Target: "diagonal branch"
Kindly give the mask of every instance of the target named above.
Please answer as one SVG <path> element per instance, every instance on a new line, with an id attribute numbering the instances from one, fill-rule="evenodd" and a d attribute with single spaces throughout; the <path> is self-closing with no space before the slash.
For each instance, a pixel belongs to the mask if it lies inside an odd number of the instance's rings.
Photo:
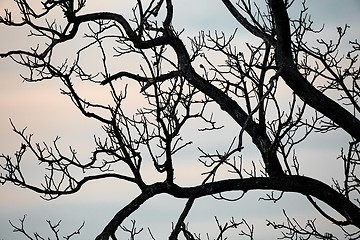
<path id="1" fill-rule="evenodd" d="M 141 205 L 152 197 L 162 192 L 165 192 L 164 184 L 163 184 L 157 183 L 159 184 L 154 184 L 150 186 L 139 195 L 132 201 L 118 212 L 116 214 L 103 230 L 96 238 L 95 240 L 107 240 L 111 237 L 114 240 L 116 240 L 115 232 L 122 222 L 132 213 L 138 209 Z"/>
<path id="2" fill-rule="evenodd" d="M 184 224 L 184 221 L 190 210 L 193 205 L 195 198 L 189 198 L 187 202 L 183 211 L 179 217 L 178 221 L 177 222 L 174 229 L 171 234 L 169 238 L 169 240 L 177 240 L 178 238 L 178 236 L 181 230 L 181 228 Z"/>
<path id="3" fill-rule="evenodd" d="M 182 41 L 175 36 L 168 36 L 171 38 L 170 43 L 177 55 L 179 64 L 179 69 L 188 82 L 203 93 L 215 101 L 219 105 L 221 109 L 229 114 L 251 137 L 253 142 L 257 147 L 261 153 L 265 164 L 267 173 L 271 176 L 277 176 L 284 175 L 284 173 L 276 153 L 276 151 L 270 139 L 258 124 L 253 120 L 251 116 L 246 113 L 236 101 L 231 98 L 224 92 L 206 80 L 198 74 L 196 72 L 192 67 L 190 57 Z M 278 78 L 278 73 L 274 76 Z"/>
<path id="4" fill-rule="evenodd" d="M 297 95 L 307 104 L 323 114 L 341 127 L 350 135 L 360 141 L 360 121 L 353 115 L 334 101 L 319 91 L 305 78 L 301 74 L 298 70 L 292 58 L 291 39 L 289 20 L 285 4 L 283 0 L 270 0 L 269 3 L 271 8 L 274 21 L 277 38 L 276 45 L 276 59 L 278 67 L 283 67 L 283 71 L 281 75 L 285 82 L 294 92 Z"/>
<path id="5" fill-rule="evenodd" d="M 235 7 L 230 1 L 231 0 L 222 0 L 222 1 L 229 11 L 237 21 L 251 33 L 256 36 L 262 39 L 266 42 L 271 43 L 273 46 L 275 43 L 275 41 L 273 37 L 266 33 L 250 23 Z"/>

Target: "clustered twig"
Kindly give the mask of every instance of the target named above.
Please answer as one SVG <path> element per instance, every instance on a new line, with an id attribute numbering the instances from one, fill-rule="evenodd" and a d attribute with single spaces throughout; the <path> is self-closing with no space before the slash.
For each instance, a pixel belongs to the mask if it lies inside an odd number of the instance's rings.
<path id="1" fill-rule="evenodd" d="M 281 229 L 282 235 L 281 239 L 309 239 L 313 237 L 317 239 L 329 240 L 333 240 L 338 239 L 337 237 L 333 236 L 333 234 L 328 232 L 324 233 L 320 233 L 317 229 L 316 225 L 315 224 L 315 220 L 309 220 L 303 225 L 299 223 L 296 219 L 292 219 L 287 215 L 285 211 L 283 211 L 283 213 L 286 219 L 286 223 L 280 224 L 267 220 L 267 226 L 271 226 L 275 229 Z"/>
<path id="2" fill-rule="evenodd" d="M 42 236 L 37 232 L 32 233 L 34 234 L 27 233 L 29 232 L 25 229 L 25 225 L 26 215 L 24 215 L 22 219 L 19 219 L 21 225 L 17 225 L 10 221 L 9 222 L 12 227 L 14 232 L 18 232 L 25 236 L 27 239 L 32 240 L 42 240 L 49 239 Z M 85 222 L 83 222 L 79 228 L 73 232 L 68 235 L 61 236 L 59 235 L 60 229 L 59 229 L 61 222 L 61 220 L 54 224 L 49 220 L 47 220 L 47 222 L 51 231 L 54 236 L 55 237 L 51 239 L 61 240 L 59 239 L 64 239 L 68 240 L 72 238 L 76 235 L 79 235 L 81 231 L 85 224 Z"/>

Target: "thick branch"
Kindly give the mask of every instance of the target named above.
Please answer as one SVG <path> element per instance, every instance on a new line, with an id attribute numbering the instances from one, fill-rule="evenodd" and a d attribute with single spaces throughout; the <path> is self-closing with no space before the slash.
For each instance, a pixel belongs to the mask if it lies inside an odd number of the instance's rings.
<path id="1" fill-rule="evenodd" d="M 174 229 L 169 237 L 169 240 L 177 240 L 178 238 L 178 236 L 181 230 L 181 228 L 184 224 L 184 221 L 185 219 L 192 207 L 195 199 L 190 197 L 186 204 L 184 209 L 179 218 L 174 228 Z"/>
<path id="2" fill-rule="evenodd" d="M 309 83 L 301 74 L 298 70 L 292 58 L 291 42 L 291 38 L 289 20 L 285 4 L 283 0 L 271 0 L 269 1 L 272 12 L 272 15 L 274 19 L 277 38 L 276 49 L 276 56 L 277 66 L 284 68 L 281 76 L 289 87 L 293 90 L 295 94 L 299 96 L 304 102 L 323 114 L 337 124 L 353 137 L 360 141 L 360 121 L 350 113 L 334 101 L 322 93 Z"/>
<path id="3" fill-rule="evenodd" d="M 165 191 L 165 185 L 163 184 L 158 183 L 150 186 L 137 197 L 126 206 L 121 209 L 113 218 L 107 225 L 104 229 L 101 234 L 99 234 L 96 238 L 96 240 L 107 240 L 111 237 L 113 240 L 118 239 L 115 237 L 115 233 L 117 229 L 120 225 L 129 215 L 135 211 L 146 201 L 155 195 Z"/>
<path id="4" fill-rule="evenodd" d="M 118 23 L 122 26 L 130 40 L 131 40 L 136 48 L 143 49 L 148 49 L 157 46 L 168 44 L 168 38 L 163 36 L 160 36 L 156 38 L 147 40 L 142 40 L 140 36 L 133 30 L 128 22 L 122 15 L 109 12 L 101 12 L 97 13 L 92 13 L 79 16 L 74 19 L 74 23 L 78 25 L 82 23 L 88 22 L 92 22 L 98 20 L 110 20 L 114 21 Z"/>
<path id="5" fill-rule="evenodd" d="M 230 179 L 214 182 L 204 184 L 193 187 L 181 187 L 174 184 L 162 183 L 156 183 L 147 187 L 146 190 L 116 214 L 96 240 L 108 240 L 110 236 L 116 240 L 115 233 L 118 227 L 129 215 L 135 211 L 146 201 L 157 194 L 166 193 L 178 198 L 184 198 L 193 199 L 231 191 L 268 190 L 275 190 L 279 191 L 299 193 L 306 196 L 312 196 L 322 201 L 327 204 L 342 215 L 346 219 L 349 224 L 352 224 L 360 228 L 360 209 L 340 193 L 329 186 L 315 179 L 303 176 L 293 175 L 295 176 L 283 176 L 267 178 L 263 177 L 256 177 L 244 179 Z"/>
<path id="6" fill-rule="evenodd" d="M 217 102 L 221 109 L 228 113 L 240 126 L 244 128 L 247 133 L 251 136 L 252 140 L 261 153 L 266 167 L 266 170 L 270 176 L 284 175 L 284 173 L 281 166 L 274 147 L 270 139 L 261 129 L 257 123 L 253 120 L 251 116 L 246 113 L 237 102 L 232 99 L 222 91 L 204 79 L 192 69 L 190 58 L 184 45 L 180 39 L 175 36 L 174 35 L 170 44 L 171 44 L 177 54 L 179 63 L 179 69 L 184 76 L 193 86 L 212 99 Z"/>
<path id="7" fill-rule="evenodd" d="M 199 186 L 186 188 L 176 187 L 169 188 L 169 193 L 174 196 L 180 198 L 187 198 L 192 197 L 197 198 L 229 191 L 267 190 L 275 190 L 287 192 L 293 192 L 302 194 L 306 196 L 310 195 L 322 201 L 327 204 L 342 215 L 350 223 L 360 228 L 360 209 L 339 192 L 327 185 L 315 179 L 308 177 L 295 175 L 293 176 L 285 176 L 265 178 L 266 177 L 261 177 L 242 179 L 231 179 L 208 183 Z"/>
<path id="8" fill-rule="evenodd" d="M 222 0 L 222 1 L 234 18 L 244 27 L 251 33 L 256 36 L 273 45 L 274 45 L 275 41 L 273 37 L 263 31 L 259 29 L 255 26 L 250 23 L 235 7 L 230 1 L 231 0 Z"/>

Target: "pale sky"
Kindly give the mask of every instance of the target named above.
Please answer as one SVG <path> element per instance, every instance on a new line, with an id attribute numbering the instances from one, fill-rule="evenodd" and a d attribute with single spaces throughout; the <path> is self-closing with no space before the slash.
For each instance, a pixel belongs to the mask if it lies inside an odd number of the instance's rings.
<path id="1" fill-rule="evenodd" d="M 30 84 L 22 82 L 18 73 L 26 73 L 26 70 L 6 59 L 0 59 L 0 153 L 11 154 L 19 148 L 21 141 L 11 130 L 9 118 L 21 129 L 27 126 L 27 133 L 34 133 L 34 141 L 50 143 L 57 136 L 61 136 L 61 145 L 65 151 L 69 145 L 77 149 L 80 157 L 87 159 L 94 148 L 93 134 L 103 135 L 101 127 L 96 121 L 84 118 L 67 98 L 61 95 L 59 89 L 61 85 L 55 81 Z M 0 186 L 0 240 L 20 240 L 26 238 L 13 232 L 8 220 L 18 223 L 17 219 L 27 214 L 27 222 L 25 226 L 30 232 L 37 231 L 46 235 L 48 231 L 46 220 L 61 221 L 61 232 L 65 235 L 76 229 L 84 220 L 86 223 L 81 235 L 72 239 L 94 239 L 101 231 L 114 214 L 138 194 L 138 189 L 115 181 L 101 181 L 86 185 L 79 193 L 47 202 L 31 191 L 17 188 L 9 184 Z M 265 219 L 283 221 L 282 208 L 286 208 L 290 216 L 304 219 L 317 217 L 319 226 L 325 231 L 334 227 L 321 218 L 304 198 L 296 194 L 288 194 L 277 204 L 257 200 L 263 193 L 251 192 L 238 202 L 226 203 L 219 202 L 209 197 L 195 201 L 195 206 L 189 217 L 191 231 L 205 233 L 216 226 L 214 216 L 218 216 L 223 223 L 233 216 L 238 220 L 244 218 L 255 225 L 255 239 L 270 239 L 265 224 Z M 185 28 L 184 34 L 195 36 L 199 30 L 216 30 L 231 33 L 236 25 L 234 20 L 229 16 L 219 0 L 174 0 L 175 10 L 174 27 L 178 30 Z M 336 34 L 336 26 L 342 26 L 347 22 L 350 26 L 348 39 L 359 38 L 360 25 L 358 18 L 360 11 L 360 0 L 309 0 L 308 4 L 316 27 L 325 24 L 324 37 Z M 134 219 L 138 221 L 138 228 L 144 227 L 144 234 L 149 225 L 157 239 L 165 239 L 171 231 L 171 222 L 176 222 L 184 204 L 184 200 L 176 200 L 170 197 L 161 195 L 148 202 L 125 222 L 126 227 L 130 227 L 130 220 Z M 304 160 L 303 171 L 311 176 L 317 176 L 325 160 L 332 159 L 332 163 L 327 163 L 327 170 L 336 172 L 341 163 L 335 161 L 341 147 L 346 145 L 349 139 L 345 134 L 335 133 L 337 142 L 328 142 L 320 136 L 315 136 L 296 151 Z M 187 184 L 198 182 L 198 172 L 188 170 L 200 165 L 197 160 L 196 146 L 192 146 L 180 158 L 184 160 L 179 165 L 184 174 L 178 176 L 180 182 Z M 19 33 L 0 26 L 0 53 L 11 47 L 27 46 L 32 43 Z M 101 5 L 89 1 L 89 11 L 97 9 L 119 11 L 129 14 L 128 8 L 137 1 L 101 1 Z M 198 139 L 204 145 L 226 148 L 232 138 L 220 139 L 205 135 Z M 39 178 L 30 162 L 25 164 L 31 180 Z M 222 136 L 233 134 L 233 125 L 229 119 Z M 0 12 L 9 5 L 10 0 L 0 0 Z M 244 153 L 249 158 L 257 159 L 258 155 L 250 150 Z M 90 95 L 98 94 L 96 88 L 84 88 Z M 329 183 L 331 179 L 320 176 L 321 179 Z M 149 239 L 147 233 L 138 239 Z M 240 27 L 238 31 L 240 35 L 245 31 Z M 149 182 L 153 176 L 149 171 Z M 217 118 L 221 119 L 225 116 L 220 114 Z M 316 166 L 312 163 L 316 160 Z"/>

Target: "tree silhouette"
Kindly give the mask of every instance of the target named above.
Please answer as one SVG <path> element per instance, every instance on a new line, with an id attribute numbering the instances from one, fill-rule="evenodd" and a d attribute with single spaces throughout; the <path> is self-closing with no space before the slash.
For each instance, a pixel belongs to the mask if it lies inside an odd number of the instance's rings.
<path id="1" fill-rule="evenodd" d="M 200 239 L 200 235 L 192 232 L 186 218 L 198 197 L 211 196 L 223 201 L 239 201 L 248 191 L 271 190 L 264 199 L 275 202 L 289 192 L 302 194 L 326 220 L 343 230 L 346 237 L 353 239 L 360 238 L 359 180 L 357 176 L 359 161 L 360 122 L 357 117 L 359 110 L 359 72 L 358 55 L 360 46 L 356 39 L 347 43 L 352 49 L 342 55 L 340 46 L 349 26 L 337 27 L 337 40 L 325 40 L 321 38 L 322 29 L 315 29 L 304 2 L 296 18 L 289 18 L 288 11 L 295 2 L 288 0 L 267 0 L 262 7 L 255 2 L 222 0 L 223 6 L 228 10 L 229 18 L 236 20 L 239 28 L 247 31 L 254 37 L 251 44 L 237 38 L 237 29 L 230 35 L 218 32 L 201 32 L 195 37 L 185 37 L 181 29 L 175 29 L 173 22 L 175 9 L 171 0 L 136 1 L 132 18 L 128 19 L 117 12 L 100 12 L 86 13 L 85 0 L 49 0 L 42 2 L 42 10 L 36 9 L 25 0 L 16 0 L 20 15 L 6 11 L 0 22 L 6 26 L 31 28 L 30 36 L 39 42 L 29 50 L 16 49 L 0 54 L 26 67 L 30 73 L 22 78 L 28 82 L 39 82 L 54 78 L 62 83 L 61 93 L 70 98 L 73 104 L 85 116 L 102 123 L 106 138 L 95 137 L 96 148 L 89 159 L 78 159 L 75 149 L 67 156 L 58 146 L 58 137 L 51 145 L 34 143 L 31 135 L 13 125 L 14 132 L 23 138 L 21 146 L 14 156 L 1 155 L 0 183 L 10 183 L 37 192 L 45 199 L 50 200 L 80 191 L 83 185 L 96 180 L 113 178 L 138 187 L 140 194 L 116 213 L 95 239 L 117 239 L 116 232 L 122 230 L 129 233 L 132 239 L 142 231 L 136 229 L 134 220 L 131 230 L 121 224 L 145 202 L 161 193 L 188 200 L 173 227 L 169 232 L 169 239 L 178 239 L 181 233 L 185 239 Z M 344 130 L 350 139 L 332 160 L 341 159 L 344 168 L 337 171 L 343 176 L 332 176 L 332 184 L 306 175 L 300 169 L 304 160 L 297 157 L 295 149 L 312 135 L 329 133 Z M 313 219 L 302 225 L 284 212 L 285 223 L 267 222 L 269 229 L 281 230 L 283 239 L 311 238 L 337 239 L 331 232 L 319 233 Z M 211 146 L 199 145 L 190 158 L 200 160 L 202 167 L 190 169 L 199 173 L 200 181 L 192 186 L 184 186 L 179 183 L 183 174 L 176 168 L 179 155 L 188 151 L 196 142 L 197 135 L 212 133 Z M 32 154 L 45 169 L 44 181 L 38 185 L 29 183 L 22 167 L 26 154 Z M 223 239 L 227 231 L 241 226 L 240 235 L 253 239 L 254 227 L 245 220 L 238 222 L 233 219 L 223 226 L 215 217 L 219 230 L 218 239 Z M 106 102 L 84 97 L 76 87 L 84 81 L 98 87 L 100 92 L 107 91 Z M 78 42 L 83 44 L 62 60 L 58 56 L 67 42 Z M 260 162 L 242 158 L 243 150 L 254 146 L 262 157 Z M 144 173 L 145 167 L 163 178 L 150 183 Z M 221 136 L 221 130 L 229 124 L 236 125 L 231 136 Z M 324 203 L 340 214 L 341 218 L 331 216 L 318 202 Z M 229 199 L 223 194 L 230 191 L 242 193 L 237 199 Z M 226 149 L 213 147 L 225 139 L 229 144 Z M 316 44 L 308 45 L 308 38 L 318 37 Z M 22 218 L 21 227 L 12 226 L 26 235 Z M 89 68 L 89 57 L 98 64 Z M 49 223 L 55 234 L 58 225 Z M 95 48 L 98 53 L 89 55 Z"/>

